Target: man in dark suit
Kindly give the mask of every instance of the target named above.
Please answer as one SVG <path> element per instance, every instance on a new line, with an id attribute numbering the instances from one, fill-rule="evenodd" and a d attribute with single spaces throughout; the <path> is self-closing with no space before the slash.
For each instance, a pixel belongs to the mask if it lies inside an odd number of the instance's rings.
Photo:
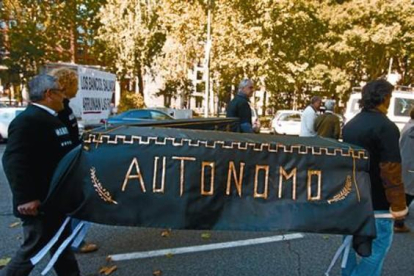
<path id="1" fill-rule="evenodd" d="M 32 104 L 23 112 L 12 121 L 9 127 L 9 140 L 3 156 L 3 166 L 10 185 L 13 196 L 13 209 L 15 216 L 21 218 L 24 232 L 24 241 L 20 248 L 7 266 L 0 271 L 0 276 L 18 276 L 29 275 L 33 267 L 29 259 L 44 247 L 63 223 L 64 215 L 55 213 L 51 210 L 39 210 L 42 201 L 46 198 L 54 171 L 58 163 L 73 147 L 67 128 L 57 117 L 57 113 L 64 108 L 63 103 L 64 96 L 55 78 L 47 75 L 38 75 L 29 82 L 29 93 Z M 80 274 L 76 259 L 70 250 L 64 250 L 60 256 L 54 267 L 59 276 L 76 276 Z M 71 232 L 67 228 L 62 237 L 63 238 Z M 52 253 L 58 248 L 54 247 Z"/>
<path id="2" fill-rule="evenodd" d="M 245 79 L 240 82 L 238 89 L 238 93 L 230 102 L 227 107 L 226 113 L 226 117 L 232 117 L 239 118 L 240 126 L 240 131 L 244 133 L 249 133 L 258 132 L 258 126 L 254 126 L 252 123 L 252 112 L 249 100 L 253 96 L 254 92 L 254 87 L 253 82 L 249 79 Z"/>

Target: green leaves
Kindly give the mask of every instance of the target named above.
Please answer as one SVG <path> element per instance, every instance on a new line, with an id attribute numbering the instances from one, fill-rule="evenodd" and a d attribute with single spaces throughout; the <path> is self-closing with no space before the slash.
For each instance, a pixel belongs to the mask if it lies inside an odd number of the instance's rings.
<path id="1" fill-rule="evenodd" d="M 207 31 L 207 10 L 211 11 L 211 27 L 212 41 L 210 65 L 210 78 L 213 89 L 220 101 L 228 101 L 241 78 L 250 77 L 271 95 L 274 108 L 303 107 L 311 95 L 318 94 L 345 101 L 351 86 L 359 85 L 361 81 L 384 76 L 387 72 L 391 58 L 393 59 L 392 70 L 402 74 L 401 84 L 409 85 L 414 79 L 413 65 L 414 53 L 414 16 L 412 0 L 351 0 L 345 1 L 321 0 L 239 0 L 235 1 L 215 0 L 130 0 L 33 1 L 25 0 L 4 0 L 0 18 L 9 28 L 8 33 L 1 33 L 0 42 L 9 54 L 0 63 L 9 67 L 9 73 L 14 81 L 19 82 L 38 72 L 39 66 L 48 61 L 74 61 L 78 63 L 101 64 L 117 72 L 120 79 L 138 79 L 139 91 L 143 91 L 145 75 L 156 75 L 166 82 L 158 94 L 173 97 L 183 94 L 188 95 L 192 89 L 189 83 L 189 72 L 195 64 L 204 65 Z"/>

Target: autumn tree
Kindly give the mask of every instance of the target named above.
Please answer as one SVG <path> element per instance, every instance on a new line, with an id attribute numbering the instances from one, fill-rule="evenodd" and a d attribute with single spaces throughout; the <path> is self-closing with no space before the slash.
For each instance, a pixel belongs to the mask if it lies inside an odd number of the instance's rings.
<path id="1" fill-rule="evenodd" d="M 413 72 L 412 61 L 414 57 L 413 39 L 414 19 L 413 15 L 414 9 L 411 0 L 375 0 L 369 1 L 354 0 L 345 1 L 341 4 L 326 2 L 321 9 L 321 17 L 325 19 L 329 28 L 325 40 L 320 42 L 320 47 L 324 55 L 325 60 L 335 66 L 344 69 L 350 80 L 352 85 L 358 85 L 361 81 L 384 77 L 387 73 L 391 58 L 393 59 L 392 69 L 403 75 L 401 83 L 407 85 L 413 82 Z"/>
<path id="2" fill-rule="evenodd" d="M 117 73 L 121 79 L 127 77 L 131 79 L 137 78 L 138 82 L 139 91 L 143 96 L 144 84 L 144 75 L 149 73 L 154 59 L 160 52 L 165 43 L 165 30 L 161 29 L 158 12 L 161 8 L 161 0 L 135 0 L 131 1 L 117 0 L 108 0 L 107 4 L 103 6 L 98 16 L 102 25 L 98 33 L 97 39 L 105 44 L 106 49 L 112 54 L 113 66 Z"/>

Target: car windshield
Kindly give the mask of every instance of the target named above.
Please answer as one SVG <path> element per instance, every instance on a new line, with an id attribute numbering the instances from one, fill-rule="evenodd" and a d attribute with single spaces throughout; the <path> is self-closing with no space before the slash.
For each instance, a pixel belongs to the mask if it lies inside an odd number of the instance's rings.
<path id="1" fill-rule="evenodd" d="M 129 111 L 122 117 L 125 119 L 150 119 L 150 115 L 149 111 L 145 110 L 132 110 L 134 111 Z"/>
<path id="2" fill-rule="evenodd" d="M 301 117 L 300 114 L 293 113 L 295 114 L 284 114 L 280 116 L 279 120 L 284 121 L 292 121 L 299 122 L 301 121 Z"/>
<path id="3" fill-rule="evenodd" d="M 394 115 L 397 116 L 407 116 L 407 118 L 410 114 L 410 111 L 413 107 L 414 109 L 414 99 L 402 98 L 397 97 L 395 98 L 394 107 Z"/>
<path id="4" fill-rule="evenodd" d="M 155 111 L 151 111 L 151 115 L 152 119 L 157 120 L 167 120 L 171 119 L 171 117 L 163 113 Z"/>

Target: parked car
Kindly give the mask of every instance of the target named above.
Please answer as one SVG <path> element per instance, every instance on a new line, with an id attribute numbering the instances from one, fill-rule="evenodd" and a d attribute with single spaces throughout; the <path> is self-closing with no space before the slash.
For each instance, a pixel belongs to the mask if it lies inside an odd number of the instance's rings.
<path id="1" fill-rule="evenodd" d="M 252 118 L 252 127 L 254 132 L 256 133 L 260 133 L 261 125 L 258 114 L 257 110 L 253 108 L 251 108 Z"/>
<path id="2" fill-rule="evenodd" d="M 0 108 L 0 141 L 3 141 L 4 139 L 8 139 L 8 128 L 11 121 L 23 111 L 25 110 L 25 107 L 3 107 L 5 108 Z"/>
<path id="3" fill-rule="evenodd" d="M 272 131 L 274 134 L 295 135 L 299 135 L 300 133 L 302 111 L 288 110 L 279 110 L 275 115 L 272 121 Z"/>
<path id="4" fill-rule="evenodd" d="M 107 119 L 102 121 L 102 123 L 115 124 L 130 124 L 135 122 L 146 121 L 170 120 L 171 120 L 175 119 L 174 118 L 167 114 L 163 112 L 158 110 L 148 109 L 133 109 L 126 111 L 117 115 L 110 117 Z"/>

